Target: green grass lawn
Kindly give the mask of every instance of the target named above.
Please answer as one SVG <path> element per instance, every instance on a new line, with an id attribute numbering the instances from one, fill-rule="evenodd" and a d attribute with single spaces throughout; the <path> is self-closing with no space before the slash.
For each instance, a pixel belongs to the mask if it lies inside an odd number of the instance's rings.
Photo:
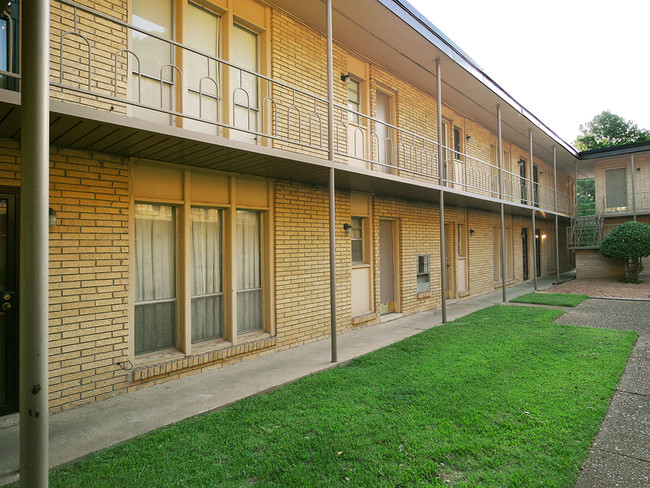
<path id="1" fill-rule="evenodd" d="M 590 296 L 586 295 L 578 294 L 545 293 L 529 293 L 510 300 L 510 302 L 518 303 L 537 304 L 558 306 L 573 307 L 577 306 Z"/>
<path id="2" fill-rule="evenodd" d="M 333 369 L 303 379 L 269 393 L 249 398 L 222 410 L 180 422 L 51 472 L 50 487 L 235 487 L 354 486 L 373 487 L 454 486 L 458 487 L 535 486 L 572 487 L 602 420 L 637 333 L 551 324 L 561 312 L 548 309 L 494 306 L 427 331 Z"/>

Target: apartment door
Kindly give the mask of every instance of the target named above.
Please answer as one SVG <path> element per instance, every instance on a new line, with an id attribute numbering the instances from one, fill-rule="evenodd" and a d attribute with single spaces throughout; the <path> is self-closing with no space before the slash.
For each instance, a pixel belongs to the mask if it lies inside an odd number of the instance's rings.
<path id="1" fill-rule="evenodd" d="M 395 227 L 396 223 L 394 221 L 380 220 L 379 225 L 380 271 L 380 314 L 384 314 L 391 313 L 396 311 L 396 291 L 397 287 L 396 272 L 396 267 L 397 245 L 395 237 Z"/>
<path id="2" fill-rule="evenodd" d="M 625 168 L 618 168 L 605 171 L 606 199 L 606 206 L 607 210 L 622 210 L 627 208 L 627 197 L 626 174 Z"/>
<path id="3" fill-rule="evenodd" d="M 523 260 L 522 264 L 523 274 L 522 280 L 525 281 L 529 279 L 529 273 L 528 250 L 528 232 L 527 228 L 523 228 L 521 233 L 522 241 L 522 254 Z"/>
<path id="4" fill-rule="evenodd" d="M 18 410 L 18 335 L 17 304 L 17 217 L 17 193 L 0 190 L 0 416 L 14 412 Z"/>
<path id="5" fill-rule="evenodd" d="M 454 224 L 448 223 L 450 224 L 445 224 L 445 230 L 446 272 L 447 270 L 446 279 L 447 284 L 446 291 L 446 298 L 456 298 L 455 287 L 455 282 L 454 275 L 455 277 L 454 246 Z"/>
<path id="6" fill-rule="evenodd" d="M 536 276 L 541 278 L 542 250 L 542 242 L 540 230 L 537 229 L 535 232 L 536 254 L 535 258 L 536 260 Z"/>
<path id="7" fill-rule="evenodd" d="M 394 164 L 393 159 L 394 145 L 394 141 L 390 124 L 392 124 L 392 97 L 380 91 L 376 91 L 376 118 L 377 120 L 375 133 L 376 137 L 375 143 L 377 144 L 377 160 L 380 164 L 376 168 L 379 172 L 386 173 L 391 173 L 391 168 Z"/>

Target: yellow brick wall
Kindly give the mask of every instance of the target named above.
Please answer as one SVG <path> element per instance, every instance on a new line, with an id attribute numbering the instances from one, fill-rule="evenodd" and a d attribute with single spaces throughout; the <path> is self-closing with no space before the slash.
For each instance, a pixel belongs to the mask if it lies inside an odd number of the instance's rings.
<path id="1" fill-rule="evenodd" d="M 121 370 L 115 363 L 127 359 L 127 307 L 128 241 L 127 237 L 128 193 L 128 165 L 117 158 L 105 155 L 94 155 L 52 147 L 50 157 L 50 207 L 57 212 L 57 226 L 50 229 L 49 325 L 50 406 L 53 411 L 104 398 L 125 390 L 126 372 Z M 17 143 L 0 139 L 0 186 L 20 186 L 20 151 Z"/>
<path id="2" fill-rule="evenodd" d="M 50 81 L 108 96 L 114 96 L 115 84 L 115 61 L 114 54 L 119 50 L 127 48 L 127 29 L 114 23 L 87 12 L 64 5 L 55 0 L 51 0 L 50 61 Z M 54 87 L 50 89 L 51 98 L 103 110 L 110 110 L 120 113 L 126 113 L 126 105 L 69 90 Z M 94 9 L 123 21 L 127 21 L 127 0 L 98 1 L 94 0 L 80 0 L 78 4 Z M 124 55 L 118 60 L 117 87 L 117 98 L 124 99 L 127 93 L 127 68 Z M 64 34 L 68 32 L 75 32 L 84 36 L 90 45 L 90 52 L 86 43 L 80 35 Z M 88 70 L 88 60 L 90 56 L 90 74 Z M 60 47 L 63 38 L 63 48 Z"/>

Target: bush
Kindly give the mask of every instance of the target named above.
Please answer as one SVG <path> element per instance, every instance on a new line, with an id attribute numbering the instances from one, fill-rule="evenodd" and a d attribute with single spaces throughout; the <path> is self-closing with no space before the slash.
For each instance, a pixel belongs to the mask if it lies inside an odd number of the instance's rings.
<path id="1" fill-rule="evenodd" d="M 621 259 L 625 261 L 626 280 L 630 282 L 634 282 L 638 281 L 638 276 L 641 269 L 641 258 L 650 256 L 650 226 L 640 222 L 634 221 L 630 221 L 621 224 L 614 228 L 610 234 L 604 239 L 601 245 L 600 250 L 604 256 Z"/>

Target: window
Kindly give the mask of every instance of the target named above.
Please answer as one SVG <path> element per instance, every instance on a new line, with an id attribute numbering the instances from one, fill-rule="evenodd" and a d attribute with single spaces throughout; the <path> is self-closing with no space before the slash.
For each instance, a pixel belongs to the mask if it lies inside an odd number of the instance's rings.
<path id="1" fill-rule="evenodd" d="M 421 255 L 417 256 L 417 293 L 422 293 L 430 291 L 430 257 L 427 253 L 427 255 Z"/>
<path id="2" fill-rule="evenodd" d="M 351 78 L 347 84 L 348 92 L 348 108 L 351 112 L 348 112 L 348 120 L 352 123 L 358 125 L 360 124 L 360 116 L 357 114 L 361 112 L 361 83 Z"/>
<path id="3" fill-rule="evenodd" d="M 219 93 L 221 86 L 221 70 L 216 61 L 210 60 L 193 52 L 187 51 L 187 67 L 186 72 L 188 91 L 188 114 L 213 122 L 219 121 L 218 105 Z M 214 57 L 220 57 L 221 17 L 215 13 L 200 6 L 190 2 L 187 11 L 187 24 L 193 27 L 187 31 L 185 43 L 189 46 Z M 184 127 L 209 133 L 216 133 L 217 129 L 214 125 L 206 124 L 192 120 L 187 120 Z"/>
<path id="4" fill-rule="evenodd" d="M 222 245 L 223 239 L 222 210 L 213 208 L 199 208 L 193 207 L 191 212 L 191 338 L 193 343 L 224 337 L 223 274 L 223 256 Z"/>
<path id="5" fill-rule="evenodd" d="M 466 248 L 467 243 L 465 229 L 465 224 L 457 224 L 457 228 L 458 240 L 457 245 L 458 245 L 457 249 L 457 253 L 458 257 L 466 257 L 467 253 Z"/>
<path id="6" fill-rule="evenodd" d="M 351 257 L 352 263 L 359 263 L 364 262 L 364 242 L 363 219 L 358 217 L 351 217 Z"/>
<path id="7" fill-rule="evenodd" d="M 521 203 L 526 205 L 527 201 L 527 197 L 526 176 L 526 161 L 524 158 L 520 158 L 519 161 L 520 183 Z"/>
<path id="8" fill-rule="evenodd" d="M 262 329 L 263 325 L 262 310 L 262 269 L 261 222 L 260 213 L 256 211 L 242 210 L 237 210 L 237 224 L 236 228 L 237 248 L 237 313 L 238 333 L 241 334 Z"/>
<path id="9" fill-rule="evenodd" d="M 252 132 L 258 132 L 260 105 L 259 81 L 260 61 L 259 35 L 254 29 L 253 24 L 246 23 L 248 27 L 225 21 L 227 10 L 212 8 L 210 2 L 179 0 L 133 0 L 132 23 L 138 30 L 132 30 L 132 49 L 136 56 L 128 54 L 131 71 L 131 99 L 136 102 L 201 120 L 173 116 L 167 113 L 134 106 L 132 112 L 134 116 L 164 124 L 176 123 L 186 128 L 211 134 L 221 134 L 217 123 L 228 124 L 242 130 L 230 130 L 230 137 L 253 143 L 258 139 Z M 242 1 L 228 3 L 230 10 L 253 11 L 260 8 L 262 12 L 267 8 Z M 230 68 L 214 60 L 223 57 L 237 67 Z M 177 42 L 180 38 L 189 49 L 173 45 L 165 40 Z M 258 12 L 250 14 L 258 18 L 266 18 Z M 229 49 L 222 50 L 222 45 L 230 45 Z M 264 26 L 259 26 L 259 32 L 264 32 Z"/>
<path id="10" fill-rule="evenodd" d="M 176 279 L 176 247 L 175 238 L 176 234 L 175 211 L 174 207 L 165 205 L 143 204 L 135 204 L 135 315 L 134 319 L 135 333 L 135 353 L 139 354 L 177 347 L 177 302 Z"/>
<path id="11" fill-rule="evenodd" d="M 137 163 L 132 168 L 133 193 L 136 201 L 132 229 L 134 240 L 132 287 L 134 296 L 132 314 L 132 354 L 138 356 L 161 350 L 177 350 L 191 356 L 193 350 L 206 351 L 225 342 L 237 343 L 239 336 L 253 331 L 274 333 L 271 288 L 265 285 L 270 279 L 273 244 L 271 230 L 273 186 L 271 182 L 200 171 Z M 231 200 L 232 193 L 237 195 L 237 204 L 249 207 L 245 209 L 236 208 Z M 174 205 L 155 203 L 160 198 L 175 202 Z M 191 205 L 194 200 L 201 205 Z"/>
<path id="12" fill-rule="evenodd" d="M 461 130 L 458 126 L 454 126 L 453 132 L 453 136 L 454 158 L 460 161 L 461 157 Z"/>

